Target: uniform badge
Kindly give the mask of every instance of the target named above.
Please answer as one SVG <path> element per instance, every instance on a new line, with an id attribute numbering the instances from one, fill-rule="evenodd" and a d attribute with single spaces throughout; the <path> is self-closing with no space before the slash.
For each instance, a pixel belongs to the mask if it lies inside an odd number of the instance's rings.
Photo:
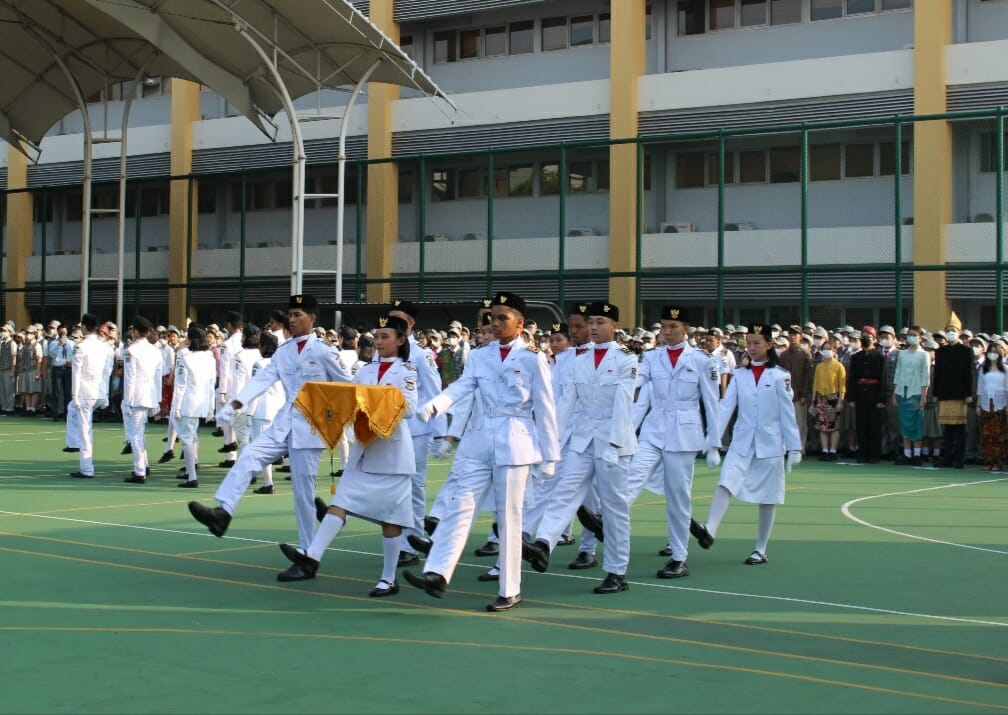
<path id="1" fill-rule="evenodd" d="M 716 381 L 718 378 L 718 371 L 716 367 L 712 365 L 710 368 L 710 376 L 712 380 Z"/>
<path id="2" fill-rule="evenodd" d="M 406 378 L 404 381 L 405 389 L 412 391 L 416 391 L 416 385 L 415 381 L 411 378 Z"/>
<path id="3" fill-rule="evenodd" d="M 637 376 L 637 368 L 632 366 L 631 371 L 631 375 L 635 380 Z"/>

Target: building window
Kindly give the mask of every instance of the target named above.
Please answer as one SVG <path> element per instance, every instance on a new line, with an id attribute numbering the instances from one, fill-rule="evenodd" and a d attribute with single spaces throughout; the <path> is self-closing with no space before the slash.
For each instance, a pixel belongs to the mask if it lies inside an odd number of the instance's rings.
<path id="1" fill-rule="evenodd" d="M 594 33 L 595 23 L 595 19 L 594 15 L 584 15 L 570 18 L 570 39 L 569 43 L 571 47 L 594 45 L 595 40 Z"/>
<path id="2" fill-rule="evenodd" d="M 729 29 L 734 29 L 736 25 L 735 10 L 735 0 L 708 0 L 709 4 L 709 29 L 713 31 Z"/>
<path id="3" fill-rule="evenodd" d="M 573 162 L 569 164 L 568 181 L 568 191 L 571 193 L 581 193 L 589 191 L 592 178 L 592 171 L 593 167 L 591 162 Z"/>
<path id="4" fill-rule="evenodd" d="M 768 10 L 767 0 L 741 0 L 740 11 L 740 27 L 762 26 L 768 24 L 767 14 Z"/>
<path id="5" fill-rule="evenodd" d="M 705 182 L 705 158 L 703 152 L 677 152 L 676 157 L 676 189 L 703 187 Z"/>
<path id="6" fill-rule="evenodd" d="M 851 15 L 875 13 L 875 0 L 846 0 L 846 15 L 850 16 Z"/>
<path id="7" fill-rule="evenodd" d="M 452 169 L 434 169 L 431 173 L 431 197 L 432 201 L 448 201 L 457 199 L 455 181 L 455 171 Z"/>
<path id="8" fill-rule="evenodd" d="M 704 6 L 705 4 L 704 0 L 679 0 L 677 8 L 677 23 L 679 35 L 690 35 L 703 34 L 705 30 Z"/>
<path id="9" fill-rule="evenodd" d="M 600 13 L 598 17 L 598 44 L 607 44 L 611 42 L 611 13 Z"/>
<path id="10" fill-rule="evenodd" d="M 596 181 L 596 188 L 600 191 L 610 191 L 610 160 L 602 160 L 598 162 L 598 169 Z"/>
<path id="11" fill-rule="evenodd" d="M 434 34 L 434 64 L 456 62 L 456 50 L 455 41 L 456 33 L 453 31 L 441 31 Z"/>
<path id="12" fill-rule="evenodd" d="M 800 147 L 794 147 L 774 147 L 769 150 L 770 163 L 770 183 L 787 183 L 800 181 Z"/>
<path id="13" fill-rule="evenodd" d="M 555 17 L 542 19 L 541 36 L 541 46 L 543 51 L 548 51 L 566 49 L 568 45 L 567 17 Z"/>
<path id="14" fill-rule="evenodd" d="M 559 172 L 559 165 L 556 163 L 543 163 L 540 168 L 540 195 L 544 196 L 553 195 L 558 195 L 560 191 Z"/>
<path id="15" fill-rule="evenodd" d="M 882 0 L 881 10 L 884 11 L 907 10 L 912 8 L 912 0 Z"/>
<path id="16" fill-rule="evenodd" d="M 874 145 L 870 143 L 864 144 L 847 144 L 844 148 L 844 174 L 846 178 L 874 177 Z"/>
<path id="17" fill-rule="evenodd" d="M 895 144 L 892 142 L 884 142 L 879 144 L 879 176 L 893 176 L 895 165 Z M 905 141 L 901 143 L 901 175 L 909 175 L 911 162 L 910 149 L 910 141 Z"/>
<path id="18" fill-rule="evenodd" d="M 460 59 L 473 59 L 481 56 L 481 31 L 478 28 L 459 31 L 459 47 L 458 54 Z"/>
<path id="19" fill-rule="evenodd" d="M 809 176 L 811 181 L 840 180 L 841 176 L 842 153 L 840 144 L 813 145 L 809 150 Z"/>
<path id="20" fill-rule="evenodd" d="M 532 53 L 534 49 L 534 21 L 525 21 L 510 23 L 508 27 L 509 31 L 509 54 L 514 55 L 521 54 Z"/>
<path id="21" fill-rule="evenodd" d="M 985 173 L 996 172 L 998 167 L 998 157 L 997 153 L 996 136 L 994 133 L 985 133 L 980 136 L 981 142 L 981 148 L 980 171 Z M 1008 147 L 1008 134 L 1006 134 L 1004 143 Z"/>
<path id="22" fill-rule="evenodd" d="M 767 180 L 767 171 L 766 150 L 739 151 L 739 177 L 740 183 L 765 183 Z"/>
<path id="23" fill-rule="evenodd" d="M 513 166 L 508 168 L 508 197 L 518 197 L 531 196 L 533 192 L 533 167 L 529 165 Z"/>
<path id="24" fill-rule="evenodd" d="M 414 183 L 414 175 L 412 170 L 406 170 L 400 169 L 398 177 L 398 203 L 411 203 L 413 199 Z"/>
<path id="25" fill-rule="evenodd" d="M 802 18 L 802 7 L 801 0 L 770 0 L 770 19 L 772 25 L 776 25 L 800 23 Z"/>
<path id="26" fill-rule="evenodd" d="M 507 54 L 507 31 L 506 26 L 501 26 L 489 27 L 484 30 L 484 52 L 485 56 L 498 56 Z"/>
<path id="27" fill-rule="evenodd" d="M 465 169 L 459 171 L 459 198 L 482 198 L 485 194 L 485 177 L 486 173 L 484 169 L 479 168 L 477 169 Z"/>
<path id="28" fill-rule="evenodd" d="M 415 60 L 415 54 L 414 39 L 412 35 L 405 35 L 400 38 L 399 46 L 406 55 Z"/>
<path id="29" fill-rule="evenodd" d="M 813 21 L 835 19 L 843 17 L 843 0 L 811 0 L 811 6 L 810 19 Z"/>
<path id="30" fill-rule="evenodd" d="M 709 153 L 707 156 L 707 181 L 708 185 L 717 186 L 719 183 L 719 157 L 718 153 Z M 735 183 L 735 173 L 736 155 L 732 152 L 725 152 L 725 178 L 724 180 L 726 185 Z"/>

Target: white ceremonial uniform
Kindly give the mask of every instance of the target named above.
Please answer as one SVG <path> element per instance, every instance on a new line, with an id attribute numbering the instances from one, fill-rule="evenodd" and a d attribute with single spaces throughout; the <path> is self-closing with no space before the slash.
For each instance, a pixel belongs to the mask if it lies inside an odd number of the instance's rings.
<path id="1" fill-rule="evenodd" d="M 412 487 L 413 521 L 403 533 L 402 537 L 401 550 L 412 553 L 414 548 L 408 544 L 407 538 L 410 533 L 420 537 L 426 536 L 423 530 L 423 519 L 427 508 L 425 487 L 430 445 L 433 436 L 443 436 L 447 429 L 447 418 L 439 415 L 426 423 L 414 416 L 409 419 L 409 427 L 413 442 L 415 461 L 415 470 L 411 481 Z M 418 403 L 423 404 L 437 397 L 441 390 L 441 377 L 431 352 L 423 348 L 410 336 L 410 351 L 409 362 L 417 372 L 417 381 Z"/>
<path id="2" fill-rule="evenodd" d="M 362 367 L 353 379 L 354 383 L 368 385 L 387 385 L 397 387 L 403 394 L 407 407 L 404 419 L 400 420 L 390 438 L 373 437 L 366 445 L 355 442 L 331 503 L 351 514 L 374 522 L 405 526 L 413 523 L 411 476 L 416 468 L 413 441 L 409 431 L 408 418 L 415 414 L 417 403 L 417 374 L 412 365 L 397 358 L 382 358 L 380 362 L 390 364 L 379 380 L 379 363 L 370 363 Z"/>
<path id="3" fill-rule="evenodd" d="M 230 398 L 246 405 L 279 380 L 283 386 L 287 400 L 274 419 L 272 426 L 242 452 L 214 495 L 227 512 L 233 515 L 253 476 L 285 454 L 289 454 L 300 547 L 305 550 L 311 542 L 316 523 L 314 500 L 319 456 L 326 445 L 301 412 L 292 405 L 304 382 L 350 382 L 350 375 L 333 351 L 313 334 L 288 340 L 278 348 L 269 365 L 255 375 L 239 394 Z M 298 343 L 304 345 L 299 354 Z"/>
<path id="4" fill-rule="evenodd" d="M 482 503 L 489 490 L 494 488 L 499 528 L 500 564 L 499 595 L 508 598 L 519 595 L 521 579 L 521 532 L 524 491 L 531 464 L 557 463 L 560 457 L 554 402 L 549 367 L 543 354 L 528 349 L 520 336 L 504 348 L 509 350 L 504 358 L 498 340 L 472 351 L 461 376 L 432 401 L 437 413 L 442 414 L 457 400 L 478 390 L 483 404 L 482 428 L 473 431 L 473 438 L 482 441 L 492 449 L 483 459 L 466 462 L 466 472 L 460 475 L 450 510 L 440 522 L 424 569 L 439 574 L 449 583 L 468 536 L 476 506 Z"/>
<path id="5" fill-rule="evenodd" d="M 108 406 L 110 379 L 114 364 L 114 352 L 111 346 L 98 338 L 95 334 L 90 334 L 75 346 L 72 361 L 71 384 L 71 400 L 67 415 L 67 446 L 79 448 L 79 472 L 90 477 L 94 475 L 93 454 L 92 414 L 95 408 L 102 409 Z"/>
<path id="6" fill-rule="evenodd" d="M 735 368 L 725 396 L 720 405 L 720 424 L 725 424 L 737 407 L 737 416 L 730 445 L 721 470 L 719 485 L 724 487 L 737 499 L 756 504 L 780 504 L 784 502 L 785 482 L 785 457 L 787 452 L 802 450 L 802 443 L 793 408 L 793 394 L 789 371 L 779 367 L 766 367 L 758 382 L 749 368 Z"/>
<path id="7" fill-rule="evenodd" d="M 252 400 L 247 408 L 250 417 L 249 434 L 249 442 L 254 441 L 271 426 L 273 421 L 286 402 L 286 395 L 282 383 L 277 382 L 272 385 L 260 396 Z M 254 376 L 270 364 L 272 358 L 260 356 L 253 366 L 251 375 Z M 272 484 L 272 464 L 268 464 L 263 469 L 264 484 L 268 485 Z"/>
<path id="8" fill-rule="evenodd" d="M 172 406 L 172 412 L 181 441 L 185 444 L 192 444 L 197 438 L 196 430 L 199 419 L 213 417 L 215 410 L 215 394 L 216 362 L 210 350 L 192 351 L 187 348 L 178 352 L 176 361 L 175 378 Z"/>
<path id="9" fill-rule="evenodd" d="M 243 348 L 233 357 L 231 373 L 230 385 L 228 394 L 235 395 L 241 391 L 252 377 L 254 366 L 261 358 L 261 354 L 257 348 Z M 236 438 L 240 450 L 250 442 L 251 411 L 247 409 L 236 416 L 234 425 Z M 229 454 L 228 459 L 234 458 Z"/>
<path id="10" fill-rule="evenodd" d="M 124 429 L 126 440 L 132 446 L 133 462 L 133 474 L 145 478 L 148 466 L 145 432 L 146 423 L 150 414 L 156 414 L 159 408 L 162 388 L 162 377 L 164 366 L 164 357 L 160 349 L 151 343 L 144 337 L 130 344 L 123 352 L 123 388 L 122 411 Z"/>
<path id="11" fill-rule="evenodd" d="M 643 419 L 639 437 L 640 448 L 631 463 L 628 482 L 635 485 L 644 485 L 660 463 L 664 478 L 667 516 L 673 560 L 685 561 L 687 557 L 691 510 L 691 491 L 697 451 L 720 447 L 721 431 L 718 412 L 719 390 L 718 367 L 706 352 L 682 343 L 670 348 L 682 348 L 674 368 L 669 355 L 669 346 L 644 353 L 638 369 L 640 388 L 650 387 L 649 404 L 650 410 Z M 701 408 L 706 418 L 706 435 L 701 416 Z"/>
<path id="12" fill-rule="evenodd" d="M 234 397 L 235 393 L 231 390 L 232 386 L 232 376 L 234 368 L 234 359 L 242 351 L 243 331 L 235 331 L 226 339 L 221 349 L 218 382 L 218 395 L 222 405 Z M 223 426 L 225 444 L 232 444 L 237 442 L 237 437 L 234 425 L 227 424 Z M 235 460 L 237 454 L 234 450 L 226 454 L 226 460 Z"/>
<path id="13" fill-rule="evenodd" d="M 492 446 L 490 442 L 477 436 L 482 426 L 483 414 L 482 399 L 477 391 L 463 397 L 453 404 L 448 411 L 451 417 L 446 435 L 454 438 L 458 442 L 450 470 L 430 509 L 430 516 L 440 520 L 445 513 L 455 493 L 460 475 L 466 472 L 466 462 L 474 460 L 479 464 L 492 458 Z M 489 498 L 491 510 L 493 510 L 492 499 Z"/>
<path id="14" fill-rule="evenodd" d="M 604 531 L 604 571 L 621 576 L 626 575 L 630 549 L 630 522 L 627 475 L 632 456 L 637 450 L 637 441 L 631 418 L 638 359 L 630 351 L 611 342 L 594 345 L 592 349 L 575 357 L 562 376 L 561 396 L 557 412 L 558 428 L 562 434 L 569 434 L 569 440 L 555 478 L 557 482 L 551 493 L 535 538 L 546 541 L 551 552 L 594 481 L 598 491 Z M 602 458 L 611 445 L 619 459 L 611 464 Z M 596 367 L 596 351 L 603 351 Z"/>

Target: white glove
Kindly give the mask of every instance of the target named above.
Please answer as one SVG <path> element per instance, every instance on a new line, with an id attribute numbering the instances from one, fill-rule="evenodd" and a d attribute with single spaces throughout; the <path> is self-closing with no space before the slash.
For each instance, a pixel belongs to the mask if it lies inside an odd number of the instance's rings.
<path id="1" fill-rule="evenodd" d="M 175 416 L 176 421 L 181 419 L 182 415 L 180 410 L 176 410 L 174 413 L 174 418 Z"/>
<path id="2" fill-rule="evenodd" d="M 221 405 L 223 405 L 227 403 L 228 402 L 226 393 L 219 393 L 218 396 Z"/>
<path id="3" fill-rule="evenodd" d="M 802 455 L 801 451 L 796 450 L 787 452 L 786 465 L 786 470 L 789 474 L 795 465 L 796 466 L 802 462 Z"/>
<path id="4" fill-rule="evenodd" d="M 218 409 L 214 420 L 219 424 L 233 425 L 235 420 L 235 409 L 230 402 L 229 402 Z"/>
<path id="5" fill-rule="evenodd" d="M 82 409 L 80 401 L 78 398 L 72 398 L 71 403 L 78 412 Z"/>
<path id="6" fill-rule="evenodd" d="M 435 416 L 436 412 L 434 405 L 432 401 L 428 401 L 421 406 L 418 411 L 417 416 L 422 422 L 426 423 Z"/>
<path id="7" fill-rule="evenodd" d="M 98 409 L 104 409 L 109 406 L 109 402 L 107 398 L 100 398 L 96 400 L 95 407 Z"/>
<path id="8" fill-rule="evenodd" d="M 448 458 L 451 454 L 452 443 L 447 439 L 441 439 L 440 442 L 435 449 L 435 455 L 437 458 L 444 459 Z"/>
<path id="9" fill-rule="evenodd" d="M 538 465 L 536 470 L 540 478 L 544 480 L 550 480 L 555 474 L 556 462 L 543 462 Z"/>
<path id="10" fill-rule="evenodd" d="M 601 456 L 602 461 L 606 464 L 612 467 L 616 467 L 619 465 L 620 457 L 618 453 L 618 449 L 612 445 L 608 445 Z"/>
<path id="11" fill-rule="evenodd" d="M 715 447 L 709 447 L 706 452 L 706 461 L 709 468 L 714 469 L 718 467 L 721 462 L 720 450 Z"/>

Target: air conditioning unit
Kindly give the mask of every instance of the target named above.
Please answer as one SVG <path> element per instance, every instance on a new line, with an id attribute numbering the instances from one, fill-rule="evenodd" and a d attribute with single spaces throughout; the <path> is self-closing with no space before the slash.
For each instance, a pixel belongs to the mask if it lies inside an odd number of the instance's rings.
<path id="1" fill-rule="evenodd" d="M 695 232 L 696 230 L 695 224 L 687 222 L 664 222 L 660 224 L 660 233 L 686 233 Z"/>
<path id="2" fill-rule="evenodd" d="M 567 237 L 599 236 L 600 235 L 599 231 L 593 228 L 572 228 L 567 231 Z"/>
<path id="3" fill-rule="evenodd" d="M 237 247 L 237 244 L 233 242 L 225 242 L 221 244 L 221 248 L 224 249 L 233 249 Z"/>
<path id="4" fill-rule="evenodd" d="M 724 231 L 753 231 L 757 229 L 755 223 L 751 222 L 733 222 L 729 223 L 725 223 Z"/>
<path id="5" fill-rule="evenodd" d="M 428 234 L 424 236 L 424 242 L 445 242 L 449 240 L 448 235 L 439 233 L 437 234 Z"/>

